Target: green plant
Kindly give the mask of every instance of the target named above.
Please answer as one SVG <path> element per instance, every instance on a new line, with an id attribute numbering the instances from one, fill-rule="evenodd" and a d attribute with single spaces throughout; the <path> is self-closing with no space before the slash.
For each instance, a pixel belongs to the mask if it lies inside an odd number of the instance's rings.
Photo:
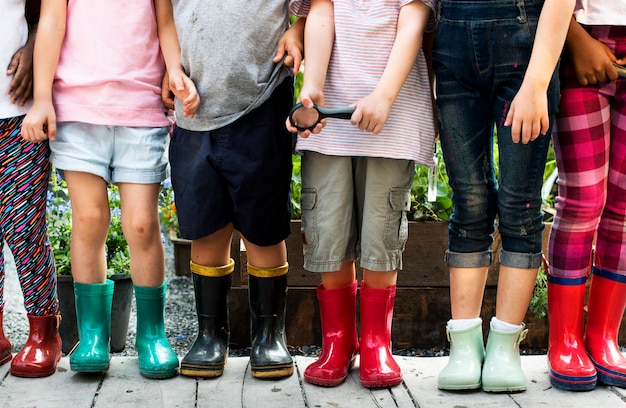
<path id="1" fill-rule="evenodd" d="M 159 206 L 158 204 L 160 222 L 163 230 L 176 236 L 178 236 L 179 227 L 178 226 L 178 220 L 176 207 L 174 199 L 174 193 L 170 177 L 161 183 L 159 197 Z"/>
<path id="2" fill-rule="evenodd" d="M 530 302 L 529 309 L 534 316 L 539 319 L 544 318 L 547 314 L 547 274 L 543 265 L 539 269 L 537 276 L 532 298 Z"/>
<path id="3" fill-rule="evenodd" d="M 71 275 L 71 267 L 70 246 L 72 233 L 71 206 L 66 182 L 54 171 L 50 179 L 47 202 L 47 226 L 49 239 L 56 263 L 57 275 Z M 106 243 L 107 276 L 121 273 L 130 274 L 130 257 L 128 245 L 122 231 L 119 188 L 112 186 L 109 190 L 109 206 L 111 210 L 111 221 Z"/>

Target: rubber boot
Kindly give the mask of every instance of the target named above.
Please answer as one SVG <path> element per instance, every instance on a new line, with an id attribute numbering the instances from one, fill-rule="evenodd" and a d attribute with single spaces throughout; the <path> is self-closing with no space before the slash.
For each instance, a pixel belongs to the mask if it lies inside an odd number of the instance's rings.
<path id="1" fill-rule="evenodd" d="M 251 350 L 250 355 L 251 375 L 257 378 L 283 378 L 293 374 L 293 361 L 286 345 L 285 322 L 287 290 L 287 279 L 288 265 L 270 269 L 258 268 L 248 264 L 249 282 L 249 297 L 251 326 Z"/>
<path id="2" fill-rule="evenodd" d="M 228 350 L 230 333 L 229 328 L 228 294 L 230 289 L 234 267 L 234 262 L 231 258 L 230 264 L 219 267 L 209 267 L 196 264 L 191 261 L 190 266 L 192 274 L 195 293 L 196 308 L 198 323 L 198 334 L 194 343 L 181 362 L 180 371 L 182 375 L 198 377 L 218 377 L 222 375 L 228 355 Z"/>
<path id="3" fill-rule="evenodd" d="M 11 349 L 12 347 L 10 342 L 5 335 L 3 328 L 3 311 L 0 311 L 0 366 L 10 361 L 12 357 Z"/>
<path id="4" fill-rule="evenodd" d="M 394 302 L 396 291 L 395 285 L 385 289 L 375 289 L 367 288 L 364 281 L 361 286 L 360 303 L 360 325 L 361 329 L 359 378 L 363 386 L 369 388 L 391 387 L 400 384 L 402 380 L 401 370 L 391 352 L 391 331 Z"/>
<path id="5" fill-rule="evenodd" d="M 166 282 L 156 287 L 134 286 L 137 316 L 136 345 L 138 356 L 138 363 L 140 374 L 147 378 L 154 379 L 163 379 L 172 377 L 176 375 L 179 367 L 179 361 L 177 356 L 168 341 L 165 333 L 164 316 L 166 293 Z"/>
<path id="6" fill-rule="evenodd" d="M 59 314 L 47 316 L 40 316 L 28 315 L 30 329 L 29 336 L 24 346 L 16 355 L 11 363 L 10 371 L 12 375 L 20 377 L 37 378 L 51 376 L 56 370 L 57 364 L 60 360 L 62 355 L 62 343 L 58 331 L 59 324 L 61 318 Z"/>
<path id="7" fill-rule="evenodd" d="M 491 323 L 486 349 L 484 362 L 482 370 L 482 390 L 488 392 L 514 392 L 525 391 L 527 387 L 525 376 L 521 366 L 521 360 L 519 350 L 519 345 L 525 338 L 528 331 L 523 323 L 521 328 L 515 331 L 500 331 L 493 328 L 493 324 Z"/>
<path id="8" fill-rule="evenodd" d="M 74 286 L 79 343 L 75 350 L 70 355 L 70 367 L 72 371 L 81 372 L 106 372 L 110 364 L 110 357 L 111 307 L 114 288 L 114 282 L 107 279 L 105 283 L 85 284 L 74 282 Z"/>
<path id="9" fill-rule="evenodd" d="M 626 388 L 626 358 L 621 354 L 617 339 L 626 304 L 626 277 L 594 267 L 593 266 L 591 286 L 589 295 L 587 321 L 585 335 L 585 343 L 587 351 L 597 371 L 598 381 L 606 385 L 611 385 Z"/>
<path id="10" fill-rule="evenodd" d="M 481 388 L 481 371 L 485 353 L 481 320 L 474 325 L 464 329 L 458 330 L 452 330 L 447 324 L 446 329 L 447 336 L 450 343 L 450 351 L 448 363 L 440 373 L 438 379 L 438 388 L 444 390 L 469 390 Z"/>
<path id="11" fill-rule="evenodd" d="M 575 279 L 556 277 L 548 274 L 548 307 L 549 329 L 548 362 L 550 373 L 550 381 L 553 386 L 564 390 L 579 391 L 586 391 L 594 389 L 597 382 L 596 369 L 588 356 L 584 345 L 583 328 L 584 306 L 586 287 L 585 283 L 586 277 Z"/>
<path id="12" fill-rule="evenodd" d="M 319 359 L 308 366 L 304 372 L 304 379 L 311 384 L 331 387 L 341 384 L 346 378 L 354 362 L 359 347 L 356 326 L 356 304 L 357 282 L 355 281 L 350 285 L 344 288 L 329 290 L 325 290 L 322 284 L 317 287 L 317 295 L 319 303 L 322 335 L 322 351 Z"/>

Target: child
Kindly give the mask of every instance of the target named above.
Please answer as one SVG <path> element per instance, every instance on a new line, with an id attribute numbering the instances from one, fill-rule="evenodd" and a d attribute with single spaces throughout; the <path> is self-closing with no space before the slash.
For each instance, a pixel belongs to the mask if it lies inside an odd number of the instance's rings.
<path id="1" fill-rule="evenodd" d="M 571 20 L 566 43 L 566 50 L 561 67 L 561 101 L 555 123 L 554 146 L 557 160 L 559 192 L 556 201 L 556 214 L 549 241 L 548 309 L 550 328 L 548 355 L 551 382 L 555 387 L 568 390 L 592 390 L 598 382 L 626 388 L 626 360 L 621 353 L 617 338 L 626 303 L 626 235 L 624 231 L 626 208 L 626 79 L 619 77 L 612 63 L 626 64 L 626 1 L 578 0 Z M 593 273 L 587 308 L 586 327 L 583 335 L 584 306 L 587 275 Z M 595 240 L 595 254 L 592 249 Z"/>
<path id="2" fill-rule="evenodd" d="M 325 386 L 336 386 L 344 381 L 356 354 L 360 353 L 359 377 L 364 387 L 390 387 L 402 382 L 401 370 L 391 354 L 391 327 L 398 269 L 402 268 L 402 254 L 408 234 L 407 215 L 410 205 L 410 191 L 416 163 L 431 165 L 435 139 L 430 85 L 425 57 L 421 50 L 422 40 L 434 1 L 373 2 L 364 8 L 351 1 L 311 0 L 305 31 L 306 69 L 300 99 L 309 108 L 313 103 L 333 108 L 348 105 L 356 107 L 350 122 L 328 119 L 325 126 L 301 132 L 295 148 L 303 153 L 301 206 L 305 269 L 321 274 L 321 283 L 317 289 L 322 327 L 322 353 L 317 361 L 307 367 L 303 377 L 310 383 Z M 356 329 L 356 298 L 357 288 L 355 264 L 358 258 L 363 269 L 360 299 L 360 347 Z M 291 3 L 292 11 L 299 16 L 309 5 L 298 0 Z"/>
<path id="3" fill-rule="evenodd" d="M 282 124 L 293 102 L 293 78 L 281 59 L 286 50 L 285 63 L 294 63 L 294 70 L 298 69 L 301 52 L 302 21 L 296 22 L 283 38 L 288 25 L 288 2 L 284 0 L 257 2 L 234 0 L 223 2 L 173 1 L 176 26 L 181 40 L 181 63 L 199 90 L 201 101 L 194 118 L 181 115 L 181 101 L 176 97 L 176 123 L 169 149 L 178 219 L 182 237 L 192 240 L 191 259 L 199 332 L 193 345 L 181 362 L 181 374 L 200 377 L 217 377 L 222 375 L 228 352 L 229 336 L 228 295 L 235 263 L 230 258 L 230 244 L 233 230 L 237 229 L 243 237 L 248 257 L 248 277 L 252 343 L 250 357 L 251 374 L 258 378 L 281 378 L 293 374 L 293 362 L 286 345 L 285 318 L 288 267 L 284 240 L 290 232 L 291 137 Z"/>
<path id="4" fill-rule="evenodd" d="M 433 47 L 433 68 L 436 75 L 440 138 L 453 196 L 454 209 L 449 228 L 449 245 L 445 258 L 450 270 L 451 319 L 446 325 L 451 344 L 449 362 L 439 375 L 438 388 L 449 390 L 482 389 L 488 392 L 522 391 L 526 389 L 526 380 L 521 365 L 518 348 L 526 333 L 523 322 L 533 291 L 538 268 L 542 261 L 542 236 L 541 189 L 552 120 L 558 101 L 556 69 L 574 0 L 440 0 L 439 24 Z M 491 245 L 496 215 L 502 243 L 495 317 L 491 320 L 489 335 L 485 352 L 480 314 L 488 268 L 492 261 Z M 493 160 L 494 125 L 496 129 L 499 152 L 499 177 L 497 181 Z"/>
<path id="5" fill-rule="evenodd" d="M 35 102 L 23 125 L 23 136 L 30 141 L 50 140 L 52 165 L 64 172 L 72 205 L 72 232 L 71 255 L 80 343 L 70 357 L 71 370 L 81 372 L 105 372 L 109 366 L 110 316 L 113 282 L 106 278 L 105 244 L 110 218 L 107 191 L 108 183 L 116 183 L 120 190 L 123 231 L 129 245 L 137 311 L 137 332 L 136 343 L 140 373 L 149 378 L 167 378 L 176 375 L 179 362 L 165 335 L 164 312 L 166 290 L 164 256 L 157 210 L 159 183 L 165 179 L 167 164 L 165 154 L 170 126 L 160 96 L 160 86 L 165 67 L 159 47 L 158 29 L 162 47 L 171 55 L 177 55 L 175 31 L 171 25 L 160 24 L 172 10 L 168 0 L 147 0 L 136 2 L 129 8 L 127 2 L 116 0 L 89 2 L 57 0 L 43 0 L 39 35 L 35 47 Z"/>
<path id="6" fill-rule="evenodd" d="M 0 76 L 0 121 L 0 220 L 0 239 L 6 242 L 14 257 L 30 328 L 30 333 L 25 345 L 14 357 L 10 369 L 11 374 L 22 377 L 44 377 L 53 374 L 61 357 L 61 340 L 58 334 L 59 319 L 54 258 L 47 238 L 45 210 L 50 166 L 48 160 L 49 148 L 47 143 L 34 144 L 21 138 L 20 129 L 23 118 L 31 105 L 29 101 L 32 95 L 32 53 L 36 21 L 29 21 L 30 33 L 24 11 L 38 13 L 40 2 L 19 0 L 6 3 L 0 17 L 0 66 L 8 68 L 7 74 Z M 4 271 L 4 259 L 0 252 L 0 365 L 12 360 L 11 344 L 2 330 Z"/>

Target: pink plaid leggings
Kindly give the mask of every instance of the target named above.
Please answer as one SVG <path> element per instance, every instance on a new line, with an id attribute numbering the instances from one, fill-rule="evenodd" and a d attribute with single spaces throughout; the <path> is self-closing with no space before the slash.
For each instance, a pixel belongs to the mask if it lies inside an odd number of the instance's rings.
<path id="1" fill-rule="evenodd" d="M 559 175 L 556 208 L 557 212 L 551 232 L 548 250 L 551 274 L 559 277 L 576 278 L 586 276 L 590 267 L 592 246 L 595 240 L 597 266 L 605 270 L 626 276 L 626 79 L 622 78 L 612 82 L 582 87 L 578 82 L 568 61 L 563 59 L 561 73 L 561 101 L 553 135 Z M 593 26 L 589 31 L 592 36 L 610 47 L 618 58 L 626 56 L 626 26 Z"/>

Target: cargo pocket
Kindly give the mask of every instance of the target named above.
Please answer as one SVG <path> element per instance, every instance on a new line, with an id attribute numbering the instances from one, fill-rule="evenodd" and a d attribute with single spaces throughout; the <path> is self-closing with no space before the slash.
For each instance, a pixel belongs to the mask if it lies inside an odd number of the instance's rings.
<path id="1" fill-rule="evenodd" d="M 317 241 L 317 233 L 316 229 L 317 219 L 317 212 L 315 208 L 317 193 L 316 189 L 312 188 L 303 188 L 301 192 L 301 200 L 300 204 L 302 212 L 301 230 L 300 230 L 305 256 L 307 253 L 307 247 L 312 248 L 314 247 Z"/>
<path id="2" fill-rule="evenodd" d="M 408 238 L 408 221 L 407 214 L 410 209 L 411 201 L 410 189 L 392 188 L 389 193 L 389 211 L 387 219 L 387 224 L 385 230 L 385 245 L 388 249 L 395 250 L 403 250 Z"/>

